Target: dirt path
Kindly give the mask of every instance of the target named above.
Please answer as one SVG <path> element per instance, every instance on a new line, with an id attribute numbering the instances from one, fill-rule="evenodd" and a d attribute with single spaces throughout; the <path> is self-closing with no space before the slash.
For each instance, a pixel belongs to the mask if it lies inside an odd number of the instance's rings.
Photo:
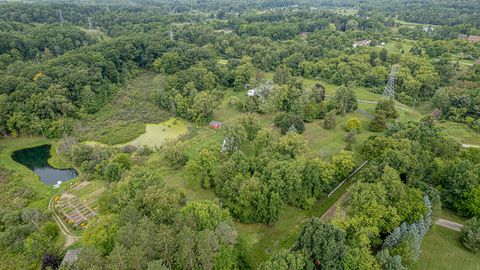
<path id="1" fill-rule="evenodd" d="M 468 148 L 480 148 L 480 146 L 478 145 L 464 144 L 462 144 L 463 147 Z"/>
<path id="2" fill-rule="evenodd" d="M 439 219 L 435 221 L 435 224 L 439 225 L 443 227 L 451 229 L 456 231 L 460 231 L 463 226 L 463 225 L 452 221 L 440 218 Z"/>
<path id="3" fill-rule="evenodd" d="M 339 206 L 348 196 L 348 192 L 345 192 L 327 211 L 319 218 L 324 221 L 328 221 L 332 220 L 335 215 L 336 211 Z"/>
<path id="4" fill-rule="evenodd" d="M 59 194 L 55 194 L 50 200 L 49 203 L 48 208 L 52 213 L 53 217 L 55 221 L 59 227 L 62 233 L 65 237 L 65 242 L 64 247 L 68 247 L 70 246 L 80 239 L 81 238 L 75 235 L 74 235 L 68 227 L 68 226 L 64 224 L 63 220 L 59 217 L 55 210 L 54 204 L 54 197 Z"/>

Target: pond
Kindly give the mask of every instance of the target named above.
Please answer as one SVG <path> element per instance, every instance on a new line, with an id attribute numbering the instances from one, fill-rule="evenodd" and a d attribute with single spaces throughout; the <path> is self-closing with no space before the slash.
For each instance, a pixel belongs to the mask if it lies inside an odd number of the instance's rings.
<path id="1" fill-rule="evenodd" d="M 65 182 L 77 177 L 77 172 L 73 169 L 58 169 L 54 168 L 48 164 L 48 160 L 50 157 L 50 151 L 51 145 L 43 145 L 37 147 L 24 149 L 16 151 L 12 154 L 12 159 L 17 162 L 27 167 L 40 177 L 42 182 L 48 185 L 53 185 L 60 181 Z"/>

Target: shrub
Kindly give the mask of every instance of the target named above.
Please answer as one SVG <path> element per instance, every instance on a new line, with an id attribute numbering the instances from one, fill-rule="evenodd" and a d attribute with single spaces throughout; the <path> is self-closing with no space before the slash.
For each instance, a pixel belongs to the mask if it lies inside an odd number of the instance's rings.
<path id="1" fill-rule="evenodd" d="M 238 97 L 234 96 L 230 98 L 229 104 L 232 106 L 236 106 L 240 101 Z"/>
<path id="2" fill-rule="evenodd" d="M 323 124 L 324 128 L 328 129 L 332 129 L 336 127 L 337 123 L 336 122 L 336 113 L 333 109 L 332 111 L 328 112 L 325 117 L 324 120 Z"/>
<path id="3" fill-rule="evenodd" d="M 346 136 L 345 141 L 350 144 L 352 144 L 356 142 L 356 138 L 357 132 L 353 131 L 349 131 Z"/>
<path id="4" fill-rule="evenodd" d="M 387 123 L 385 114 L 382 112 L 380 112 L 376 114 L 374 118 L 371 122 L 369 127 L 371 131 L 382 131 L 386 129 Z"/>
<path id="5" fill-rule="evenodd" d="M 163 156 L 166 162 L 171 166 L 175 168 L 179 168 L 184 166 L 188 161 L 188 157 L 185 153 L 184 147 L 182 145 L 178 144 L 166 143 L 164 148 L 163 149 Z"/>
<path id="6" fill-rule="evenodd" d="M 345 127 L 347 131 L 351 132 L 352 131 L 356 133 L 360 132 L 361 127 L 360 122 L 357 118 L 352 118 L 348 120 Z"/>
<path id="7" fill-rule="evenodd" d="M 305 129 L 304 124 L 302 118 L 296 115 L 285 113 L 281 113 L 276 116 L 274 121 L 276 126 L 280 128 L 282 133 L 282 134 L 286 134 L 291 128 L 293 126 L 298 133 L 303 133 Z"/>
<path id="8" fill-rule="evenodd" d="M 466 222 L 466 223 L 462 229 L 461 232 L 461 241 L 465 248 L 472 252 L 472 253 L 477 254 L 480 252 L 480 219 L 475 217 Z"/>
<path id="9" fill-rule="evenodd" d="M 381 99 L 377 104 L 375 110 L 377 114 L 381 112 L 383 112 L 384 113 L 386 118 L 398 118 L 399 116 L 398 112 L 395 107 L 395 102 L 393 98 L 389 98 L 391 99 Z"/>

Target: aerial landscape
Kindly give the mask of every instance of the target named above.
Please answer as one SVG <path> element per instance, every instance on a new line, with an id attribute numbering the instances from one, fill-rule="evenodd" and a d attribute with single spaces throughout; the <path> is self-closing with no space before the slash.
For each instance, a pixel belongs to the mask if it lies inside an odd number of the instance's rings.
<path id="1" fill-rule="evenodd" d="M 320 270 L 480 270 L 480 0 L 55 0 L 0 0 L 0 269 L 195 270 L 199 269 Z"/>

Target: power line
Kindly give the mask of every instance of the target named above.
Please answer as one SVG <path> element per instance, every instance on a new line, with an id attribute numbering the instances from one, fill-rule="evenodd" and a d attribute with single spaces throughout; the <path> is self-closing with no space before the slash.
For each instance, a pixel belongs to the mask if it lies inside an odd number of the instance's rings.
<path id="1" fill-rule="evenodd" d="M 395 81 L 397 78 L 398 72 L 400 68 L 400 66 L 398 65 L 393 65 L 391 70 L 388 82 L 384 90 L 383 95 L 384 98 L 389 98 L 394 97 L 394 91 Z"/>
<path id="2" fill-rule="evenodd" d="M 88 17 L 88 22 L 90 31 L 91 30 L 93 30 L 93 26 L 92 21 L 90 17 Z"/>
<path id="3" fill-rule="evenodd" d="M 64 22 L 65 22 L 62 14 L 62 12 L 60 9 L 58 11 L 59 19 L 62 26 Z"/>

